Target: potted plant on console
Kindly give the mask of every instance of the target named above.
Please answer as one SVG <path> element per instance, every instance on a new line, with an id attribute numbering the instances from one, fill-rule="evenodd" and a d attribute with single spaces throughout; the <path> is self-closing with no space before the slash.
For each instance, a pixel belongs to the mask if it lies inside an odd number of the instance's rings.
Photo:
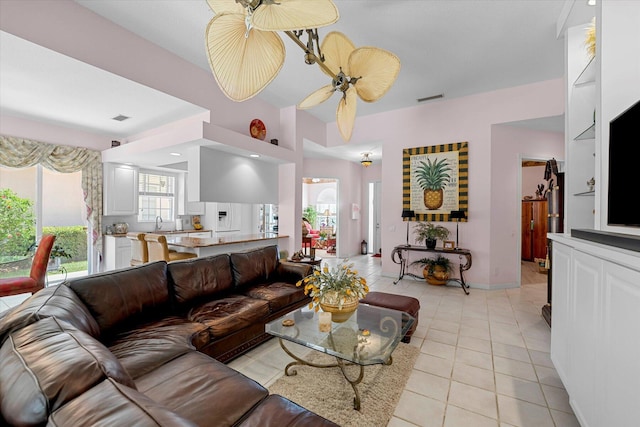
<path id="1" fill-rule="evenodd" d="M 411 265 L 420 265 L 423 269 L 423 275 L 428 284 L 435 285 L 442 285 L 446 284 L 449 278 L 449 274 L 452 270 L 452 264 L 449 258 L 440 255 L 435 258 L 422 258 L 411 263 Z"/>
<path id="2" fill-rule="evenodd" d="M 416 243 L 421 243 L 424 241 L 428 249 L 434 249 L 436 245 L 438 239 L 442 240 L 446 239 L 449 235 L 449 231 L 446 227 L 439 225 L 435 225 L 430 222 L 418 222 L 414 228 L 413 231 L 416 237 Z"/>

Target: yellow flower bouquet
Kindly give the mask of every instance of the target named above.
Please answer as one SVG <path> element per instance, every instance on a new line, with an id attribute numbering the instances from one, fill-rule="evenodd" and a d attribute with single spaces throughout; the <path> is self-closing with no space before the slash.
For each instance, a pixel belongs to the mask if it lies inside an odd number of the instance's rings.
<path id="1" fill-rule="evenodd" d="M 357 306 L 358 301 L 366 295 L 369 291 L 365 278 L 359 276 L 357 271 L 353 269 L 353 263 L 348 263 L 345 261 L 332 268 L 325 263 L 320 270 L 315 270 L 314 273 L 297 282 L 297 286 L 304 286 L 304 292 L 313 299 L 308 308 L 314 308 L 316 312 L 322 307 L 324 311 L 331 311 L 325 309 L 325 305 L 335 306 L 341 310 L 351 305 Z"/>

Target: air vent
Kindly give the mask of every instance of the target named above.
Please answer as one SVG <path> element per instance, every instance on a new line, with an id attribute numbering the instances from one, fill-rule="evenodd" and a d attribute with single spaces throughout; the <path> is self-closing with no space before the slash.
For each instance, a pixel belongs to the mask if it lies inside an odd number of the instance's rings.
<path id="1" fill-rule="evenodd" d="M 130 117 L 123 115 L 119 115 L 117 116 L 112 118 L 112 120 L 120 121 L 121 122 L 126 120 L 130 118 Z"/>
<path id="2" fill-rule="evenodd" d="M 439 95 L 435 95 L 427 97 L 417 99 L 417 102 L 423 102 L 436 99 L 443 98 L 444 94 L 437 94 Z"/>

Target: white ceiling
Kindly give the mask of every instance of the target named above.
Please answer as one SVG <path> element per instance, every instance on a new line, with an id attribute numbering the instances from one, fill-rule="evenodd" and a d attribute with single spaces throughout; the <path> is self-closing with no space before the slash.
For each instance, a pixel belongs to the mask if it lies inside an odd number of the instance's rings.
<path id="1" fill-rule="evenodd" d="M 416 99 L 442 93 L 445 99 L 560 77 L 563 73 L 563 40 L 556 37 L 556 25 L 565 1 L 559 0 L 393 0 L 333 0 L 341 13 L 337 24 L 319 30 L 321 36 L 333 30 L 344 32 L 357 46 L 377 46 L 394 52 L 401 60 L 402 68 L 397 81 L 388 93 L 376 103 L 358 103 L 358 116 L 418 105 Z M 3 32 L 0 37 L 0 109 L 3 113 L 66 125 L 102 134 L 121 136 L 132 135 L 162 124 L 199 113 L 201 109 L 188 103 L 47 50 Z M 204 44 L 205 27 L 213 15 L 205 0 L 75 0 L 79 4 L 209 71 Z M 317 67 L 304 64 L 302 50 L 282 34 L 287 50 L 287 59 L 278 77 L 258 96 L 278 107 L 294 105 L 311 92 L 329 82 Z M 380 143 L 373 142 L 362 146 L 350 144 L 330 150 L 305 142 L 305 154 L 311 157 L 337 157 L 358 160 L 363 152 L 373 152 L 374 161 L 381 153 Z M 325 122 L 334 121 L 338 94 L 309 112 Z M 135 121 L 115 122 L 109 118 L 119 114 L 135 116 Z"/>

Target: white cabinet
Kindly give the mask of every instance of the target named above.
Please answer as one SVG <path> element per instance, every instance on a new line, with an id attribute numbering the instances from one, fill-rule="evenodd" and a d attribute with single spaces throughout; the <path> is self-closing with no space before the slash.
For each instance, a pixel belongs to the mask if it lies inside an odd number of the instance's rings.
<path id="1" fill-rule="evenodd" d="M 638 312 L 640 305 L 640 272 L 609 263 L 604 270 L 602 316 L 602 338 L 601 342 L 602 354 L 602 360 L 607 363 L 606 373 L 597 377 L 603 399 L 600 403 L 603 407 L 602 412 L 607 416 L 606 420 L 601 419 L 600 425 L 627 426 L 637 423 L 640 418 L 640 408 L 637 388 L 640 383 L 640 370 L 639 366 L 640 354 L 640 334 L 638 330 L 640 319 Z"/>
<path id="2" fill-rule="evenodd" d="M 638 402 L 637 387 L 640 382 L 640 336 L 637 326 L 640 322 L 640 253 L 611 247 L 565 236 L 551 234 L 553 242 L 552 295 L 551 359 L 569 395 L 569 402 L 582 427 L 603 426 L 635 426 L 640 418 L 640 406 Z"/>
<path id="3" fill-rule="evenodd" d="M 130 241 L 127 237 L 113 236 L 106 235 L 108 236 L 104 236 L 104 252 L 103 257 L 104 271 L 118 269 L 130 266 L 131 256 L 131 245 Z"/>
<path id="4" fill-rule="evenodd" d="M 187 215 L 205 215 L 206 211 L 204 202 L 187 202 L 186 216 Z"/>
<path id="5" fill-rule="evenodd" d="M 199 202 L 189 201 L 188 194 L 188 174 L 184 173 L 179 176 L 177 180 L 177 200 L 178 204 L 177 215 L 205 215 L 206 211 L 204 202 Z"/>
<path id="6" fill-rule="evenodd" d="M 138 168 L 133 166 L 109 163 L 104 163 L 103 204 L 103 215 L 137 215 L 138 211 Z"/>

